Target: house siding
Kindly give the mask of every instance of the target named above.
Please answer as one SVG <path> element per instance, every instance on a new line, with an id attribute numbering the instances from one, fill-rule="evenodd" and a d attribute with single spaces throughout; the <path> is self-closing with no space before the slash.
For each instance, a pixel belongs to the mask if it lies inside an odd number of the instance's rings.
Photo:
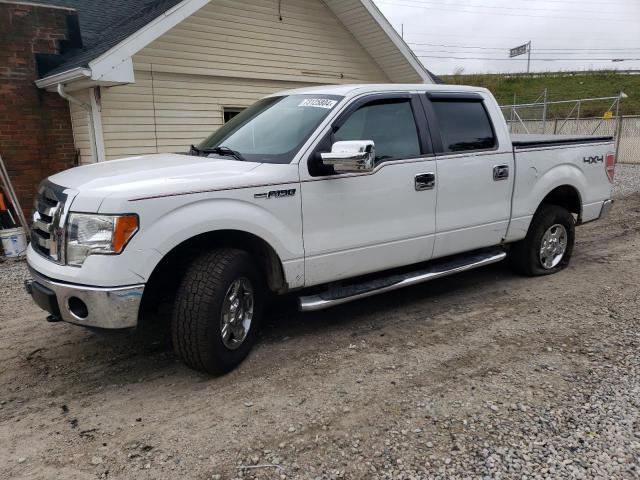
<path id="1" fill-rule="evenodd" d="M 189 145 L 198 143 L 223 124 L 223 107 L 247 107 L 263 96 L 280 90 L 299 87 L 302 83 L 189 75 L 166 73 L 136 72 L 136 84 L 102 89 L 102 119 L 106 158 L 113 159 L 125 156 L 164 152 L 178 152 L 187 150 Z"/>
<path id="2" fill-rule="evenodd" d="M 319 83 L 385 82 L 390 80 L 332 12 L 320 0 L 289 0 L 282 2 L 280 22 L 277 0 L 214 0 L 133 56 L 136 69 L 160 71 L 204 75 Z"/>
<path id="3" fill-rule="evenodd" d="M 223 107 L 247 107 L 262 97 L 276 91 L 318 84 L 390 82 L 389 78 L 380 67 L 327 6 L 319 0 L 290 0 L 282 3 L 282 21 L 279 20 L 277 0 L 215 0 L 210 3 L 134 55 L 135 83 L 101 89 L 101 111 L 106 159 L 161 152 L 180 152 L 199 142 L 223 124 Z M 72 108 L 73 125 L 79 127 L 77 140 L 84 162 L 90 159 L 86 116 Z"/>
<path id="4" fill-rule="evenodd" d="M 80 164 L 87 164 L 93 162 L 90 140 L 90 133 L 89 114 L 87 110 L 74 103 L 69 103 L 74 142 L 77 150 L 79 151 L 79 155 L 78 159 Z M 90 90 L 82 90 L 77 92 L 72 92 L 73 96 L 86 104 L 90 103 Z"/>

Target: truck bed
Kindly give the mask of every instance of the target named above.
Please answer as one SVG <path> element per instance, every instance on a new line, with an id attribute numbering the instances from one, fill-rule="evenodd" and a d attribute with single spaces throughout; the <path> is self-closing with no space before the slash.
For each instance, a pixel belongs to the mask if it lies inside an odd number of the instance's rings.
<path id="1" fill-rule="evenodd" d="M 519 149 L 524 149 L 563 145 L 570 145 L 596 143 L 609 142 L 613 140 L 613 136 L 597 136 L 575 135 L 553 135 L 531 134 L 512 134 L 511 138 L 514 148 Z"/>

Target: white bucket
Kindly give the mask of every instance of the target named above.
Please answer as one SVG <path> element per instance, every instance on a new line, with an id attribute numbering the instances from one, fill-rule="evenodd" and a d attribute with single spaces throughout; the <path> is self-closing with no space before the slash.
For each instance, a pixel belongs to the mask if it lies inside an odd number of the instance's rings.
<path id="1" fill-rule="evenodd" d="M 16 257 L 25 255 L 27 247 L 26 236 L 23 227 L 17 227 L 19 228 L 0 230 L 0 238 L 4 252 L 6 257 Z"/>

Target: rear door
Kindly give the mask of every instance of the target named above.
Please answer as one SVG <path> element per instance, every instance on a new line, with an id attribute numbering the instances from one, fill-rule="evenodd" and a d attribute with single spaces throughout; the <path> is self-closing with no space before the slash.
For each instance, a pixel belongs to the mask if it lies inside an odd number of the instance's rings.
<path id="1" fill-rule="evenodd" d="M 491 119 L 497 109 L 479 93 L 429 93 L 421 97 L 428 117 L 436 157 L 438 197 L 436 215 L 436 233 L 433 257 L 440 257 L 500 243 L 506 234 L 510 216 L 514 173 L 514 160 L 510 142 L 501 130 L 497 130 Z"/>

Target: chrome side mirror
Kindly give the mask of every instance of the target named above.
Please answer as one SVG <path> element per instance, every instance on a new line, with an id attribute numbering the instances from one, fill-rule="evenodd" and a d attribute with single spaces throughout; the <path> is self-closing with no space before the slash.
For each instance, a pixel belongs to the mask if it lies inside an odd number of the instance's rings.
<path id="1" fill-rule="evenodd" d="M 332 149 L 330 153 L 321 153 L 321 157 L 323 164 L 333 166 L 336 173 L 365 172 L 373 170 L 375 163 L 375 146 L 373 140 L 359 140 L 357 141 L 340 141 L 333 144 Z"/>

